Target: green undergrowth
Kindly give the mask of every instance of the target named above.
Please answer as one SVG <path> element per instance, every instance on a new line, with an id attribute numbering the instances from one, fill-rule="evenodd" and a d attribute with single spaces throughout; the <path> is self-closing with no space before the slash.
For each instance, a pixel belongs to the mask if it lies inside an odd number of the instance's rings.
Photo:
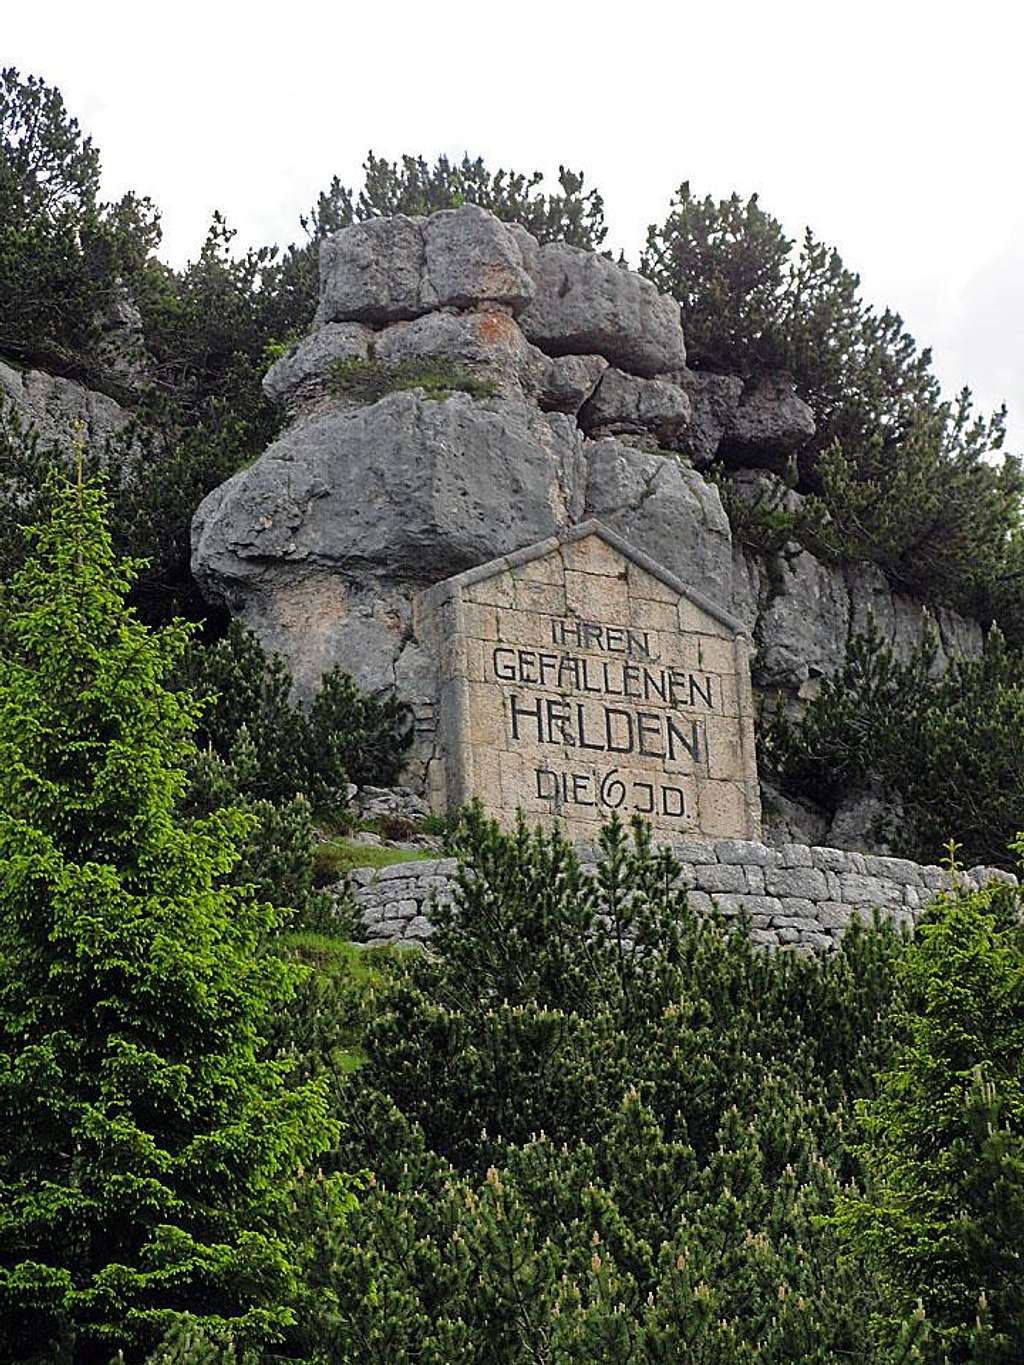
<path id="1" fill-rule="evenodd" d="M 337 360 L 332 366 L 329 383 L 330 390 L 334 395 L 370 405 L 392 392 L 421 388 L 428 399 L 443 400 L 456 392 L 464 392 L 475 398 L 493 397 L 496 392 L 495 384 L 441 358 L 414 358 L 397 362 L 388 362 L 372 358 L 351 357 Z"/>
<path id="2" fill-rule="evenodd" d="M 276 946 L 283 957 L 309 970 L 299 991 L 299 1003 L 295 1017 L 306 1021 L 307 1028 L 312 1027 L 317 1037 L 307 1040 L 320 1045 L 320 1066 L 338 1076 L 348 1075 L 364 1066 L 368 1055 L 362 1043 L 367 1025 L 374 1015 L 376 998 L 394 972 L 401 970 L 402 958 L 409 951 L 391 946 L 363 947 L 340 937 L 308 930 L 298 930 L 281 935 Z"/>
<path id="3" fill-rule="evenodd" d="M 338 838 L 329 842 L 317 845 L 314 855 L 314 877 L 317 884 L 324 885 L 337 880 L 351 869 L 358 867 L 380 868 L 403 862 L 428 860 L 437 857 L 437 850 L 429 849 L 416 850 L 398 849 L 362 844 L 346 838 Z"/>

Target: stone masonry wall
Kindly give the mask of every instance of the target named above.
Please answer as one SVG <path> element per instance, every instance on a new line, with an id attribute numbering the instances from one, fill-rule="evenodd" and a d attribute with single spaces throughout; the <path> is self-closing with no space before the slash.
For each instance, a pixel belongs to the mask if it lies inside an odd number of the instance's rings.
<path id="1" fill-rule="evenodd" d="M 869 921 L 874 909 L 900 925 L 912 925 L 938 892 L 953 887 L 952 875 L 937 866 L 922 866 L 907 860 L 794 844 L 773 849 L 751 841 L 725 839 L 712 842 L 679 842 L 672 849 L 681 866 L 681 884 L 688 888 L 692 907 L 709 912 L 714 903 L 727 919 L 746 911 L 751 919 L 753 941 L 766 946 L 819 951 L 833 948 L 854 916 Z M 458 863 L 453 858 L 395 864 L 381 869 L 354 869 L 349 880 L 361 910 L 367 941 L 371 944 L 396 943 L 423 945 L 433 932 L 429 914 L 433 904 L 451 902 Z M 1016 879 L 998 868 L 978 867 L 957 875 L 963 884 L 976 889 L 995 879 L 1015 883 Z M 593 849 L 580 849 L 585 867 L 597 860 Z"/>

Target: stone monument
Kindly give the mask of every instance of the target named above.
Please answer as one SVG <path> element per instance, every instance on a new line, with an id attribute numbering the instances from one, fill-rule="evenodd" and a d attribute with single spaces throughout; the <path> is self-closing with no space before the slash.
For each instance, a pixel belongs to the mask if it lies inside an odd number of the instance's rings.
<path id="1" fill-rule="evenodd" d="M 428 766 L 429 795 L 435 810 L 452 809 L 475 796 L 506 827 L 521 809 L 530 822 L 555 823 L 571 838 L 591 838 L 612 813 L 644 815 L 659 837 L 760 838 L 760 814 L 749 669 L 749 641 L 739 622 L 594 520 L 438 583 L 421 595 L 416 608 L 418 637 L 431 646 L 437 661 L 438 691 L 433 755 Z"/>

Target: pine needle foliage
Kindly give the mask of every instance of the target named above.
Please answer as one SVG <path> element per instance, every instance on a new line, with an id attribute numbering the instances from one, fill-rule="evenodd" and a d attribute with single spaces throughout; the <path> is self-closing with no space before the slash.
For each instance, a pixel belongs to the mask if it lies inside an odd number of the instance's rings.
<path id="1" fill-rule="evenodd" d="M 938 676 L 936 638 L 931 632 L 904 662 L 899 660 L 871 617 L 863 635 L 852 637 L 842 669 L 822 683 L 821 691 L 796 721 L 782 714 L 762 730 L 761 763 L 789 789 L 834 811 L 841 797 L 879 782 L 903 801 L 903 818 L 880 834 L 902 855 L 933 864 L 951 836 L 960 843 L 969 862 L 1015 867 L 1011 846 L 1024 818 L 1024 669 L 1019 651 L 1009 648 L 997 628 L 991 631 L 980 659 L 957 658 Z"/>
<path id="2" fill-rule="evenodd" d="M 1009 1365 L 1024 1358 L 1024 901 L 1017 889 L 994 888 L 948 896 L 932 907 L 898 969 L 897 1053 L 880 1079 L 878 1093 L 857 1106 L 863 1135 L 859 1152 L 871 1178 L 865 1194 L 840 1196 L 837 1224 L 849 1245 L 879 1273 L 887 1307 L 874 1321 L 882 1345 L 895 1343 L 918 1305 L 930 1330 L 919 1357 L 936 1365 Z"/>
<path id="3" fill-rule="evenodd" d="M 854 1099 L 871 1091 L 871 1073 L 888 1056 L 882 1026 L 902 942 L 891 930 L 855 932 L 825 961 L 757 950 L 745 928 L 689 910 L 678 867 L 639 824 L 631 836 L 616 822 L 604 832 L 597 867 L 587 870 L 560 836 L 519 830 L 507 835 L 471 811 L 461 834 L 464 866 L 451 908 L 439 907 L 430 952 L 396 965 L 379 985 L 365 1033 L 366 1065 L 340 1082 L 336 1102 L 347 1118 L 345 1137 L 328 1164 L 374 1172 L 344 1233 L 322 1220 L 303 1273 L 307 1296 L 295 1349 L 316 1362 L 525 1365 L 529 1362 L 696 1362 L 701 1365 L 852 1361 L 882 1365 L 864 1338 L 863 1323 L 879 1306 L 871 1278 L 840 1262 L 835 1230 L 824 1223 L 840 1186 L 858 1177 L 845 1145 Z"/>
<path id="4" fill-rule="evenodd" d="M 287 1064 L 261 1059 L 261 1034 L 269 1011 L 282 1008 L 294 990 L 296 973 L 266 946 L 283 913 L 230 880 L 249 818 L 229 809 L 186 823 L 176 812 L 187 782 L 198 705 L 166 683 L 187 642 L 181 622 L 153 633 L 124 606 L 135 568 L 112 554 L 104 495 L 93 485 L 63 483 L 50 488 L 53 516 L 31 532 L 34 553 L 0 598 L 0 1301 L 0 1356 L 9 1361 L 105 1363 L 120 1345 L 136 1357 L 182 1315 L 233 1329 L 240 1344 L 274 1338 L 288 1320 L 293 1253 L 276 1220 L 281 1185 L 298 1161 L 312 1156 L 337 1133 L 318 1084 L 291 1085 Z"/>

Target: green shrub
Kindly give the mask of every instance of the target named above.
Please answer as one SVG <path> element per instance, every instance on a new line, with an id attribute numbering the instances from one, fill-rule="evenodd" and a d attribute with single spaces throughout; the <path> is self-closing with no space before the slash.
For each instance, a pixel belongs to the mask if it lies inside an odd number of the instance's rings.
<path id="1" fill-rule="evenodd" d="M 13 67 L 0 70 L 0 353 L 27 359 L 42 359 L 60 374 L 102 371 L 95 352 L 101 337 L 102 316 L 129 286 L 143 279 L 159 237 L 158 217 L 150 201 L 129 194 L 115 205 L 99 203 L 100 164 L 98 151 L 65 107 L 59 91 L 34 75 L 23 79 Z"/>
<path id="2" fill-rule="evenodd" d="M 588 875 L 560 837 L 520 830 L 505 836 L 472 811 L 460 837 L 466 865 L 451 908 L 437 907 L 430 953 L 409 954 L 381 979 L 364 1022 L 365 1066 L 338 1081 L 337 1104 L 348 1125 L 329 1167 L 373 1169 L 345 1231 L 323 1226 L 311 1243 L 303 1277 L 307 1297 L 293 1349 L 319 1360 L 373 1362 L 643 1362 L 882 1362 L 867 1350 L 862 1323 L 880 1305 L 871 1277 L 840 1261 L 835 1232 L 826 1222 L 837 1188 L 858 1176 L 844 1139 L 855 1098 L 870 1092 L 872 1074 L 889 1054 L 879 1020 L 889 1003 L 901 942 L 891 931 L 855 932 L 826 960 L 758 951 L 745 930 L 689 911 L 672 858 L 654 851 L 642 826 L 631 843 L 616 823 L 605 832 L 597 871 Z"/>
<path id="3" fill-rule="evenodd" d="M 1024 1351 L 1024 908 L 1020 892 L 1002 888 L 944 897 L 929 910 L 899 968 L 898 1049 L 890 1067 L 880 1077 L 877 1095 L 858 1104 L 863 1142 L 858 1150 L 871 1179 L 863 1195 L 840 1195 L 837 1223 L 849 1244 L 878 1273 L 885 1292 L 885 1307 L 874 1323 L 883 1346 L 893 1343 L 919 1303 L 930 1333 L 920 1358 L 938 1364 L 1019 1362 Z"/>
<path id="4" fill-rule="evenodd" d="M 934 862 L 951 836 L 964 846 L 969 861 L 1012 866 L 1009 847 L 1024 820 L 1024 662 L 993 629 L 980 659 L 955 659 L 941 677 L 935 675 L 936 642 L 929 637 L 901 664 L 870 618 L 865 635 L 851 639 L 844 664 L 835 677 L 824 680 L 819 695 L 796 722 L 783 715 L 762 730 L 760 752 L 764 770 L 778 777 L 786 788 L 834 810 L 841 796 L 865 788 L 876 779 L 903 800 L 903 814 L 885 836 L 898 852 L 924 862 Z"/>
<path id="5" fill-rule="evenodd" d="M 223 639 L 209 646 L 193 646 L 181 682 L 206 701 L 197 738 L 210 755 L 200 769 L 203 781 L 232 780 L 237 794 L 254 800 L 285 801 L 302 792 L 318 812 L 329 813 L 344 809 L 346 783 L 388 785 L 396 778 L 412 736 L 408 707 L 393 698 L 379 700 L 360 692 L 350 678 L 335 668 L 324 675 L 308 711 L 290 700 L 291 680 L 283 658 L 266 655 L 255 635 L 234 621 Z"/>

